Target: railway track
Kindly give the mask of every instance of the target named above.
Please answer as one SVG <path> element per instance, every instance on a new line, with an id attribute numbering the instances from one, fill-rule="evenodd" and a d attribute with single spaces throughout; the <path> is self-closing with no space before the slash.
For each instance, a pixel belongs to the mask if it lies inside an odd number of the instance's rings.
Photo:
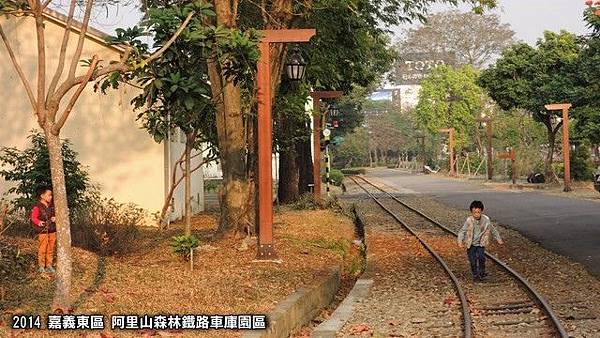
<path id="1" fill-rule="evenodd" d="M 470 268 L 465 256 L 464 250 L 455 246 L 457 233 L 413 207 L 361 176 L 354 176 L 349 178 L 405 229 L 413 235 L 442 266 L 451 280 L 461 305 L 463 337 L 569 337 L 556 315 L 544 298 L 519 274 L 498 258 L 488 253 L 485 254 L 494 265 L 487 265 L 490 278 L 484 283 L 472 283 L 470 276 Z M 378 191 L 374 193 L 367 188 Z"/>

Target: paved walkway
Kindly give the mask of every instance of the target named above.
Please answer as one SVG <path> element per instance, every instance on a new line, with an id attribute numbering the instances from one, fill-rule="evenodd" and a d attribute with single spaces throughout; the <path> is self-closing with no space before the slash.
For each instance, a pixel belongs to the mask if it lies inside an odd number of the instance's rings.
<path id="1" fill-rule="evenodd" d="M 376 169 L 369 172 L 367 177 L 371 177 L 396 189 L 401 193 L 410 194 L 427 194 L 450 206 L 467 209 L 471 201 L 475 199 L 482 200 L 486 206 L 485 213 L 500 224 L 513 228 L 544 247 L 585 265 L 591 273 L 600 278 L 600 203 L 596 202 L 547 194 L 531 191 L 499 191 L 486 188 L 480 184 L 445 178 L 437 176 L 408 174 L 395 170 Z"/>

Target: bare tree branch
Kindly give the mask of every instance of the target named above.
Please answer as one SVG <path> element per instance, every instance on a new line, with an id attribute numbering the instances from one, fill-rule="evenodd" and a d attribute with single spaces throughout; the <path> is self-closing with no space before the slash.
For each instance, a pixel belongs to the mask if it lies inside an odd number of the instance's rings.
<path id="1" fill-rule="evenodd" d="M 69 78 L 74 78 L 77 65 L 80 60 L 81 55 L 86 36 L 87 31 L 89 26 L 90 17 L 93 3 L 93 0 L 87 0 L 86 4 L 84 17 L 82 23 L 81 29 L 79 35 L 78 43 L 75 52 L 71 61 L 70 67 L 68 75 Z"/>
<path id="2" fill-rule="evenodd" d="M 86 75 L 87 80 L 82 82 L 73 95 L 70 100 L 64 111 L 57 122 L 54 125 L 52 131 L 54 134 L 58 135 L 61 129 L 64 125 L 69 115 L 82 92 L 88 83 L 94 72 L 96 68 L 98 61 L 98 56 L 94 55 L 89 69 Z"/>
<path id="3" fill-rule="evenodd" d="M 31 105 L 33 110 L 37 109 L 36 108 L 36 103 L 33 91 L 29 82 L 25 76 L 23 71 L 15 56 L 11 45 L 7 37 L 4 32 L 1 23 L 0 25 L 0 35 L 9 55 L 14 67 L 20 78 L 27 93 Z"/>
<path id="4" fill-rule="evenodd" d="M 159 219 L 159 224 L 165 223 L 164 222 L 165 215 L 175 190 L 184 178 L 186 175 L 182 175 L 178 180 L 177 177 L 177 167 L 183 163 L 185 156 L 185 150 L 181 155 L 179 159 L 175 162 L 173 167 L 173 171 L 171 175 L 171 185 L 168 193 L 165 200 Z M 189 173 L 193 173 L 203 165 L 211 162 L 215 159 L 210 159 L 206 158 L 196 167 Z M 193 158 L 202 154 L 206 151 L 211 149 L 213 147 L 210 147 L 190 157 Z"/>
<path id="5" fill-rule="evenodd" d="M 174 34 L 167 42 L 166 44 L 157 51 L 153 53 L 147 58 L 144 61 L 145 65 L 160 57 L 175 41 L 187 26 L 195 13 L 196 12 L 192 11 L 188 15 L 184 21 Z"/>
<path id="6" fill-rule="evenodd" d="M 45 30 L 41 8 L 36 7 L 35 14 L 37 49 L 38 56 L 37 61 L 38 66 L 37 75 L 37 100 L 36 113 L 38 117 L 38 121 L 43 125 L 46 119 L 45 106 L 45 93 L 46 69 L 45 46 L 45 37 L 44 30 Z M 37 7 L 40 5 L 39 0 L 35 1 Z"/>
<path id="7" fill-rule="evenodd" d="M 76 0 L 71 0 L 68 17 L 64 31 L 59 57 L 57 68 L 55 73 L 51 81 L 48 91 L 49 95 L 48 95 L 47 99 L 51 98 L 51 96 L 54 92 L 64 69 L 65 62 L 66 52 L 71 31 L 72 24 L 75 6 L 76 6 Z M 52 0 L 48 0 L 46 2 L 48 3 Z M 48 101 L 45 102 L 48 103 Z"/>
<path id="8" fill-rule="evenodd" d="M 125 50 L 124 54 L 120 62 L 113 63 L 105 67 L 100 69 L 93 74 L 91 78 L 87 78 L 87 76 L 80 76 L 68 79 L 61 84 L 53 96 L 53 100 L 59 100 L 74 87 L 80 84 L 84 81 L 93 81 L 113 72 L 124 72 L 131 71 L 132 67 L 126 64 L 126 57 L 131 52 L 130 48 Z M 187 26 L 196 12 L 191 11 L 182 24 L 171 38 L 167 42 L 164 46 L 144 60 L 144 63 L 149 63 L 160 57 L 175 41 Z"/>
<path id="9" fill-rule="evenodd" d="M 110 65 L 99 69 L 94 73 L 90 79 L 87 79 L 87 75 L 79 76 L 73 79 L 68 79 L 63 82 L 58 88 L 53 96 L 52 100 L 60 101 L 60 99 L 70 91 L 74 87 L 86 81 L 93 81 L 113 72 L 125 72 L 129 70 L 129 67 L 124 64 L 119 62 Z"/>
<path id="10" fill-rule="evenodd" d="M 53 0 L 45 0 L 45 1 L 42 5 L 42 10 L 45 10 L 52 1 Z"/>

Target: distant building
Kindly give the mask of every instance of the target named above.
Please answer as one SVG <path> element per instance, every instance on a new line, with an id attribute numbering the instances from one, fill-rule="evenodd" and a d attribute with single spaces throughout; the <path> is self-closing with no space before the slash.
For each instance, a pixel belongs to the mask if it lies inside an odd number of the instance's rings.
<path id="1" fill-rule="evenodd" d="M 93 85 L 88 85 L 78 101 L 61 133 L 61 137 L 70 139 L 79 155 L 80 162 L 87 166 L 92 181 L 100 185 L 103 193 L 121 202 L 133 202 L 151 212 L 160 211 L 170 184 L 173 165 L 180 156 L 184 148 L 184 138 L 177 131 L 163 144 L 156 143 L 146 131 L 141 129 L 130 102 L 140 91 L 126 85 L 105 95 L 93 91 Z M 10 147 L 25 148 L 30 130 L 39 128 L 20 80 L 10 61 L 6 48 L 0 43 L 0 60 L 4 61 L 0 71 L 0 120 L 4 122 L 0 138 L 0 147 Z M 25 73 L 34 88 L 36 83 L 37 54 L 34 18 L 29 17 L 13 18 L 0 17 L 3 28 Z M 66 17 L 53 11 L 48 11 L 44 17 L 48 84 L 57 65 Z M 107 35 L 90 27 L 87 33 L 82 58 L 86 58 L 96 54 L 103 60 L 118 60 L 122 50 L 115 46 L 108 45 L 104 42 Z M 192 175 L 192 208 L 195 213 L 204 209 L 202 168 Z M 183 183 L 173 195 L 170 220 L 181 218 L 183 209 Z M 78 25 L 72 29 L 67 60 L 70 60 L 79 32 Z M 0 180 L 0 194 L 9 189 L 9 183 Z M 193 161 L 192 166 L 202 160 L 198 155 Z"/>
<path id="2" fill-rule="evenodd" d="M 389 86 L 383 89 L 379 89 L 374 92 L 371 97 L 372 100 L 386 100 L 391 101 L 394 106 L 400 107 L 403 113 L 415 107 L 417 103 L 422 81 L 427 78 L 430 71 L 441 65 L 455 65 L 455 59 L 453 54 L 408 53 L 400 57 L 393 70 Z"/>

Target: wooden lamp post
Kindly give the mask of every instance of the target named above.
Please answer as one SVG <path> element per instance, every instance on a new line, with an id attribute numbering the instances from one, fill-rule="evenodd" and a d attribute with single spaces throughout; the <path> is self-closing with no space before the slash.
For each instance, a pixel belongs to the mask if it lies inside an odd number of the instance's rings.
<path id="1" fill-rule="evenodd" d="M 561 104 L 551 104 L 545 105 L 545 108 L 550 111 L 562 111 L 562 120 L 563 150 L 564 172 L 564 192 L 571 192 L 570 163 L 570 155 L 569 132 L 569 110 L 572 105 L 568 103 L 563 103 Z"/>
<path id="2" fill-rule="evenodd" d="M 291 29 L 289 30 L 266 30 L 260 31 L 263 37 L 259 43 L 260 57 L 257 70 L 258 125 L 258 179 L 259 183 L 258 192 L 258 206 L 259 212 L 258 216 L 259 228 L 257 260 L 277 261 L 278 258 L 273 245 L 273 209 L 272 164 L 272 121 L 271 106 L 270 43 L 307 42 L 316 34 L 316 29 Z"/>
<path id="3" fill-rule="evenodd" d="M 321 196 L 321 179 L 320 175 L 321 169 L 321 153 L 320 144 L 322 121 L 321 123 L 320 100 L 326 98 L 337 98 L 343 95 L 343 92 L 339 91 L 316 91 L 309 93 L 313 100 L 313 147 L 314 151 L 313 156 L 313 178 L 314 190 L 313 192 L 315 200 L 319 200 Z"/>

